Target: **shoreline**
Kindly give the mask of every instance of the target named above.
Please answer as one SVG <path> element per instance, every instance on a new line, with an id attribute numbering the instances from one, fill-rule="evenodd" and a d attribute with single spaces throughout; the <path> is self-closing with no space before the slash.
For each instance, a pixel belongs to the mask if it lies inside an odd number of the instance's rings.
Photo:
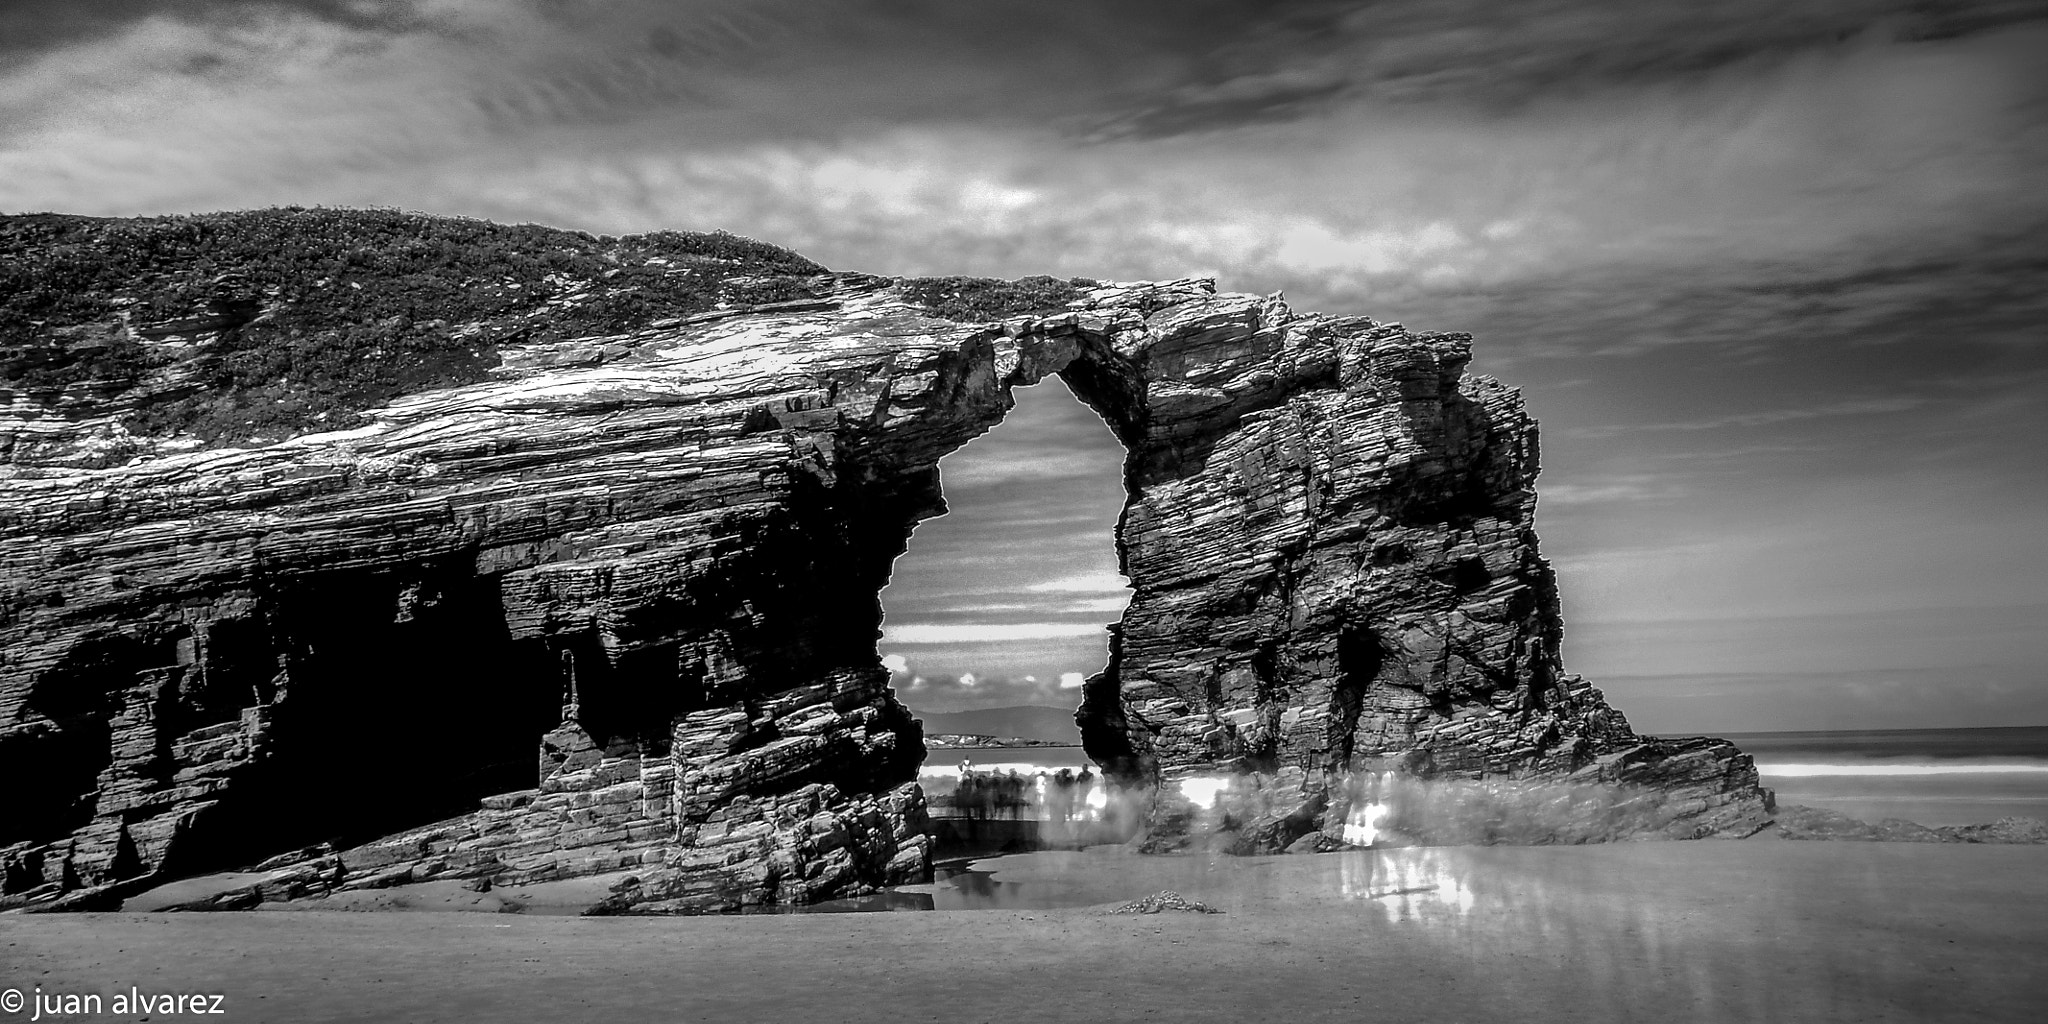
<path id="1" fill-rule="evenodd" d="M 1577 1021 L 1822 1019 L 2029 1020 L 2048 997 L 2048 848 L 2023 846 L 1697 841 L 1565 847 L 1466 847 L 1262 857 L 1145 857 L 1106 852 L 1028 854 L 979 863 L 1005 884 L 1078 886 L 1102 900 L 1080 909 L 660 918 L 573 918 L 502 914 L 209 913 L 0 916 L 1 985 L 39 984 L 45 992 L 125 990 L 132 983 L 222 994 L 229 1019 L 314 1021 L 523 1019 L 918 1020 L 1058 1021 L 1145 1018 L 1238 1022 L 1253 1014 L 1355 1019 Z M 1223 914 L 1108 915 L 1109 907 L 1166 888 L 1222 910 Z"/>

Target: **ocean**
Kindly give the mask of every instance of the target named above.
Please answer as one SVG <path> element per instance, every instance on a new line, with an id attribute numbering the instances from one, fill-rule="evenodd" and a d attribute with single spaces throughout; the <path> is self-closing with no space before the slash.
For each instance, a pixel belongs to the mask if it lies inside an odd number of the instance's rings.
<path id="1" fill-rule="evenodd" d="M 1776 732 L 1720 734 L 1754 757 L 1764 785 L 1774 790 L 1780 803 L 1828 808 L 1868 821 L 1899 818 L 1934 827 L 1983 823 L 2014 815 L 2048 820 L 2048 727 Z M 981 770 L 1033 772 L 1079 767 L 1089 762 L 1079 747 L 932 749 L 921 775 L 928 785 L 951 786 L 963 756 Z"/>
<path id="2" fill-rule="evenodd" d="M 1764 785 L 1776 791 L 1779 803 L 1829 808 L 1869 822 L 1894 817 L 1932 826 L 1976 824 L 2014 815 L 2048 820 L 2048 727 L 1777 732 L 1722 734 L 1754 758 Z"/>

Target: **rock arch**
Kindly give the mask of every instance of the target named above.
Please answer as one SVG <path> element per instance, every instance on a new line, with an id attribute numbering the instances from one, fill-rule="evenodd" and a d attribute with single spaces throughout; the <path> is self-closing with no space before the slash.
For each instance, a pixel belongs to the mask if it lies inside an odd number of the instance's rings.
<path id="1" fill-rule="evenodd" d="M 1088 751 L 1123 783 L 1140 786 L 1194 771 L 1258 775 L 1260 803 L 1236 814 L 1241 848 L 1278 849 L 1314 831 L 1341 832 L 1340 778 L 1367 769 L 1473 787 L 1537 780 L 1622 795 L 1512 838 L 1552 841 L 1751 832 L 1769 810 L 1749 759 L 1721 740 L 1648 740 L 1560 663 L 1557 586 L 1533 533 L 1537 434 L 1514 389 L 1465 372 L 1470 340 L 1351 317 L 1295 314 L 1280 298 L 1219 294 L 1208 280 L 1108 285 L 1084 291 L 1063 311 L 968 324 L 933 317 L 889 280 L 840 274 L 814 281 L 816 299 L 709 313 L 631 335 L 510 347 L 491 381 L 417 394 L 368 413 L 369 426 L 245 449 L 159 455 L 110 469 L 63 454 L 91 446 L 91 421 L 38 436 L 39 472 L 10 481 L 0 519 L 13 616 L 0 629 L 0 738 L 27 764 L 50 736 L 70 736 L 66 757 L 99 769 L 83 825 L 53 799 L 49 828 L 0 839 L 5 893 L 72 888 L 71 906 L 184 866 L 260 859 L 317 836 L 258 828 L 249 800 L 289 800 L 305 762 L 306 710 L 373 696 L 382 677 L 407 680 L 363 726 L 362 756 L 401 758 L 405 771 L 362 772 L 363 785 L 436 787 L 453 768 L 416 741 L 449 723 L 405 721 L 467 668 L 443 651 L 432 674 L 383 663 L 431 648 L 436 636 L 483 648 L 481 672 L 517 691 L 535 755 L 534 781 L 449 818 L 385 821 L 396 833 L 347 850 L 305 850 L 237 899 L 259 900 L 399 879 L 476 875 L 515 880 L 639 867 L 640 880 L 608 906 L 641 913 L 852 895 L 926 874 L 919 727 L 893 695 L 876 654 L 881 590 L 916 521 L 939 511 L 938 460 L 1002 418 L 1012 389 L 1057 374 L 1109 423 L 1129 451 L 1117 549 L 1135 593 L 1077 715 Z M 157 655 L 96 676 L 79 723 L 53 721 L 28 698 L 112 631 Z M 345 600 L 371 643 L 353 644 L 303 602 L 309 593 Z M 1420 841 L 1471 839 L 1457 814 L 1406 823 Z M 105 759 L 71 748 L 103 734 Z"/>

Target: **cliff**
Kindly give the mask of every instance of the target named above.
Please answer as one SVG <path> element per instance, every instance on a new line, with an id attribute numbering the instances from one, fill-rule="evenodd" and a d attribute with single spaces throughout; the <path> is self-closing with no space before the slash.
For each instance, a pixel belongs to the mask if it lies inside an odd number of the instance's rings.
<path id="1" fill-rule="evenodd" d="M 394 214 L 270 211 L 136 222 L 29 216 L 1 220 L 0 397 L 0 765 L 18 802 L 0 826 L 0 894 L 79 907 L 147 880 L 279 855 L 255 899 L 458 874 L 522 880 L 636 867 L 643 876 L 614 909 L 680 912 L 854 894 L 928 873 L 918 724 L 895 699 L 876 653 L 880 591 L 915 522 L 943 511 L 937 461 L 1003 418 L 1011 390 L 1054 374 L 1105 417 L 1129 452 L 1118 551 L 1135 593 L 1077 715 L 1089 753 L 1134 791 L 1209 772 L 1240 778 L 1208 824 L 1248 850 L 1340 835 L 1381 772 L 1409 787 L 1381 825 L 1411 842 L 1747 834 L 1768 819 L 1751 761 L 1722 740 L 1649 740 L 1560 663 L 1557 586 L 1533 533 L 1537 435 L 1516 391 L 1466 371 L 1469 338 L 1291 310 L 1281 298 L 1218 294 L 1211 282 L 908 281 L 829 272 L 782 250 L 718 234 L 609 238 Z M 1153 816 L 1165 846 L 1180 815 L 1169 795 Z"/>

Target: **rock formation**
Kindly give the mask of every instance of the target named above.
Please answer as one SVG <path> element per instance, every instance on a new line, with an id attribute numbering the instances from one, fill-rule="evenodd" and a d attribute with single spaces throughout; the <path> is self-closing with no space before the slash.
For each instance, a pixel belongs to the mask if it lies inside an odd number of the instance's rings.
<path id="1" fill-rule="evenodd" d="M 1997 845 L 2048 845 L 2048 820 L 2010 816 L 1991 822 L 1971 825 L 1930 827 L 1903 819 L 1885 818 L 1874 823 L 1852 818 L 1840 811 L 1794 805 L 1777 806 L 1769 836 L 1786 840 L 1992 844 Z"/>
<path id="2" fill-rule="evenodd" d="M 211 282 L 188 317 L 142 325 L 124 308 L 8 326 L 10 344 L 54 350 L 89 336 L 134 356 L 124 375 L 0 384 L 0 764 L 13 805 L 0 830 L 0 895 L 79 907 L 154 878 L 278 857 L 255 899 L 450 875 L 514 881 L 633 868 L 640 877 L 610 909 L 669 913 L 851 895 L 928 875 L 919 731 L 878 660 L 879 594 L 916 521 L 943 512 L 937 461 L 1002 419 L 1013 389 L 1056 374 L 1108 421 L 1129 452 L 1119 554 L 1135 593 L 1078 716 L 1089 753 L 1129 788 L 1210 773 L 1240 779 L 1217 809 L 1237 848 L 1267 851 L 1342 832 L 1374 772 L 1410 787 L 1380 824 L 1411 842 L 1747 834 L 1769 816 L 1751 761 L 1724 741 L 1640 738 L 1594 688 L 1562 671 L 1557 586 L 1533 533 L 1537 434 L 1514 389 L 1466 372 L 1469 338 L 1291 310 L 1281 298 L 1218 294 L 1209 280 L 1045 287 L 1034 311 L 975 314 L 974 290 L 785 266 L 774 288 L 732 273 L 704 309 L 590 337 L 412 315 L 444 338 L 497 337 L 476 373 L 396 387 L 334 422 L 208 440 L 141 414 L 228 386 L 203 377 L 210 355 L 286 304 L 320 300 L 242 281 L 197 257 L 160 273 Z M 564 275 L 525 324 L 571 315 L 605 284 Z"/>

